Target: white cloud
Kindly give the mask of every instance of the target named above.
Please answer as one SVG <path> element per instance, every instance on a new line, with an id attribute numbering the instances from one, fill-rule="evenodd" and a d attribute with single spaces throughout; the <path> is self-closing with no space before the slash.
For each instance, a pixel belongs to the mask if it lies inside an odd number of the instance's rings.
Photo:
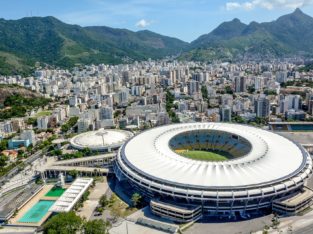
<path id="1" fill-rule="evenodd" d="M 230 11 L 233 10 L 235 10 L 242 7 L 240 3 L 236 2 L 227 2 L 226 5 L 226 9 Z"/>
<path id="2" fill-rule="evenodd" d="M 151 21 L 148 21 L 144 19 L 142 19 L 138 21 L 135 26 L 141 28 L 145 28 L 150 25 L 151 25 Z"/>
<path id="3" fill-rule="evenodd" d="M 292 9 L 299 8 L 309 5 L 313 5 L 313 0 L 249 0 L 251 1 L 241 2 L 234 2 L 236 1 L 228 2 L 226 3 L 225 7 L 228 11 L 240 9 L 247 10 L 252 10 L 256 8 L 261 8 L 269 10 L 280 8 L 288 8 Z"/>

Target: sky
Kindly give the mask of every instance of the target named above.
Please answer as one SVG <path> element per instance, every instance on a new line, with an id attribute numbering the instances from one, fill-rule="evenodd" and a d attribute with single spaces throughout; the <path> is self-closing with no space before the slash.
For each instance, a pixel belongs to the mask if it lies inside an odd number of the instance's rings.
<path id="1" fill-rule="evenodd" d="M 252 21 L 263 22 L 268 22 L 276 19 L 280 16 L 292 12 L 298 7 L 307 14 L 313 16 L 313 0 L 206 0 L 0 0 L 0 18 L 9 19 L 18 19 L 31 16 L 53 16 L 67 23 L 76 24 L 83 26 L 107 26 L 117 28 L 124 28 L 136 31 L 147 29 L 165 35 L 175 37 L 188 42 L 194 40 L 203 34 L 209 33 L 221 23 L 227 21 L 237 18 L 246 24 Z"/>

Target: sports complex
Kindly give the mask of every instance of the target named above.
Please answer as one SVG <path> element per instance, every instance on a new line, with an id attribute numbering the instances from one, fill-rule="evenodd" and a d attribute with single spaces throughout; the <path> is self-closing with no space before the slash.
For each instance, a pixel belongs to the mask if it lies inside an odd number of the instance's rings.
<path id="1" fill-rule="evenodd" d="M 188 222 L 202 217 L 219 216 L 233 217 L 232 216 L 248 217 L 252 214 L 257 214 L 274 211 L 280 213 L 293 214 L 310 206 L 312 202 L 313 191 L 305 186 L 306 180 L 312 175 L 312 160 L 308 152 L 300 145 L 282 136 L 272 132 L 249 126 L 223 123 L 192 123 L 188 124 L 178 124 L 158 127 L 146 131 L 128 140 L 119 150 L 114 166 L 114 171 L 118 179 L 132 185 L 134 189 L 144 195 L 150 203 L 151 212 L 181 222 Z"/>
<path id="2" fill-rule="evenodd" d="M 120 130 L 114 129 L 101 129 L 99 130 L 82 133 L 72 138 L 70 142 L 71 146 L 76 149 L 81 150 L 85 148 L 88 148 L 93 151 L 105 152 L 109 152 L 115 150 L 116 150 L 128 139 L 134 135 L 129 131 Z"/>

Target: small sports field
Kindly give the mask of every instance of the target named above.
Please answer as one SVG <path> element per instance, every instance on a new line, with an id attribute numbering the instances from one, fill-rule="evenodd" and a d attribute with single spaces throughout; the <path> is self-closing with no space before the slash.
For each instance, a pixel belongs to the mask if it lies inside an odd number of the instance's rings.
<path id="1" fill-rule="evenodd" d="M 199 150 L 184 150 L 186 151 L 178 150 L 180 151 L 176 153 L 178 153 L 182 156 L 192 159 L 196 160 L 207 161 L 216 161 L 214 162 L 221 161 L 225 161 L 230 159 L 227 155 L 222 152 L 214 152 Z"/>
<path id="2" fill-rule="evenodd" d="M 59 197 L 64 193 L 65 189 L 56 187 L 53 187 L 50 191 L 45 194 L 46 197 Z"/>
<path id="3" fill-rule="evenodd" d="M 40 111 L 42 112 L 38 112 L 36 115 L 36 117 L 40 117 L 47 116 L 51 115 L 53 113 L 50 111 Z"/>

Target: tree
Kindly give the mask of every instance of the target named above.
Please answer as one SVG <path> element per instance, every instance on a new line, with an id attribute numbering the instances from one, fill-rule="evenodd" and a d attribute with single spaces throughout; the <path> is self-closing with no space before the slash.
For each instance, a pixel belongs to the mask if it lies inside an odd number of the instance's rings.
<path id="1" fill-rule="evenodd" d="M 98 207 L 94 210 L 97 212 L 101 214 L 103 213 L 104 209 L 103 207 Z"/>
<path id="2" fill-rule="evenodd" d="M 58 149 L 55 149 L 51 151 L 51 155 L 56 156 L 58 156 L 62 155 L 62 150 Z"/>
<path id="3" fill-rule="evenodd" d="M 2 154 L 0 156 L 0 167 L 3 167 L 7 165 L 7 161 L 10 159 L 8 157 Z"/>
<path id="4" fill-rule="evenodd" d="M 29 125 L 35 126 L 37 124 L 37 120 L 38 119 L 34 118 L 31 117 L 27 119 L 26 123 Z"/>
<path id="5" fill-rule="evenodd" d="M 206 86 L 204 84 L 201 88 L 201 91 L 203 99 L 206 100 L 208 99 L 208 91 Z"/>
<path id="6" fill-rule="evenodd" d="M 77 122 L 79 118 L 75 116 L 76 117 L 71 117 L 66 124 L 62 125 L 61 128 L 62 132 L 66 132 L 70 130 Z"/>
<path id="7" fill-rule="evenodd" d="M 108 228 L 110 225 L 109 223 L 102 220 L 91 220 L 93 221 L 89 221 L 84 224 L 83 230 L 85 234 L 106 234 L 110 232 L 108 232 Z"/>
<path id="8" fill-rule="evenodd" d="M 102 195 L 99 201 L 99 203 L 101 207 L 105 207 L 109 204 L 109 200 L 108 200 L 106 195 L 104 195 L 106 194 Z"/>
<path id="9" fill-rule="evenodd" d="M 226 86 L 225 89 L 226 93 L 229 94 L 233 94 L 234 93 L 231 87 L 230 86 Z"/>
<path id="10" fill-rule="evenodd" d="M 254 87 L 253 86 L 249 86 L 247 89 L 250 94 L 252 94 L 256 91 Z"/>
<path id="11" fill-rule="evenodd" d="M 84 156 L 88 156 L 92 155 L 92 152 L 90 148 L 87 147 L 85 148 L 80 152 L 82 152 Z"/>
<path id="12" fill-rule="evenodd" d="M 8 140 L 6 139 L 2 139 L 0 142 L 0 151 L 6 150 L 8 147 Z"/>
<path id="13" fill-rule="evenodd" d="M 31 152 L 33 148 L 33 144 L 31 144 L 27 147 L 27 151 L 30 152 Z"/>
<path id="14" fill-rule="evenodd" d="M 74 178 L 76 178 L 78 175 L 78 171 L 74 169 L 74 170 L 69 171 L 69 173 L 68 174 Z"/>
<path id="15" fill-rule="evenodd" d="M 120 110 L 116 110 L 114 113 L 114 118 L 118 118 L 122 113 Z"/>
<path id="16" fill-rule="evenodd" d="M 81 230 L 83 225 L 83 219 L 75 214 L 73 211 L 71 211 L 67 213 L 60 213 L 54 216 L 49 220 L 47 222 L 43 227 L 43 232 L 45 233 L 54 234 L 75 234 Z"/>
<path id="17" fill-rule="evenodd" d="M 142 196 L 138 193 L 134 193 L 131 198 L 132 203 L 133 207 L 137 207 L 141 202 Z"/>

